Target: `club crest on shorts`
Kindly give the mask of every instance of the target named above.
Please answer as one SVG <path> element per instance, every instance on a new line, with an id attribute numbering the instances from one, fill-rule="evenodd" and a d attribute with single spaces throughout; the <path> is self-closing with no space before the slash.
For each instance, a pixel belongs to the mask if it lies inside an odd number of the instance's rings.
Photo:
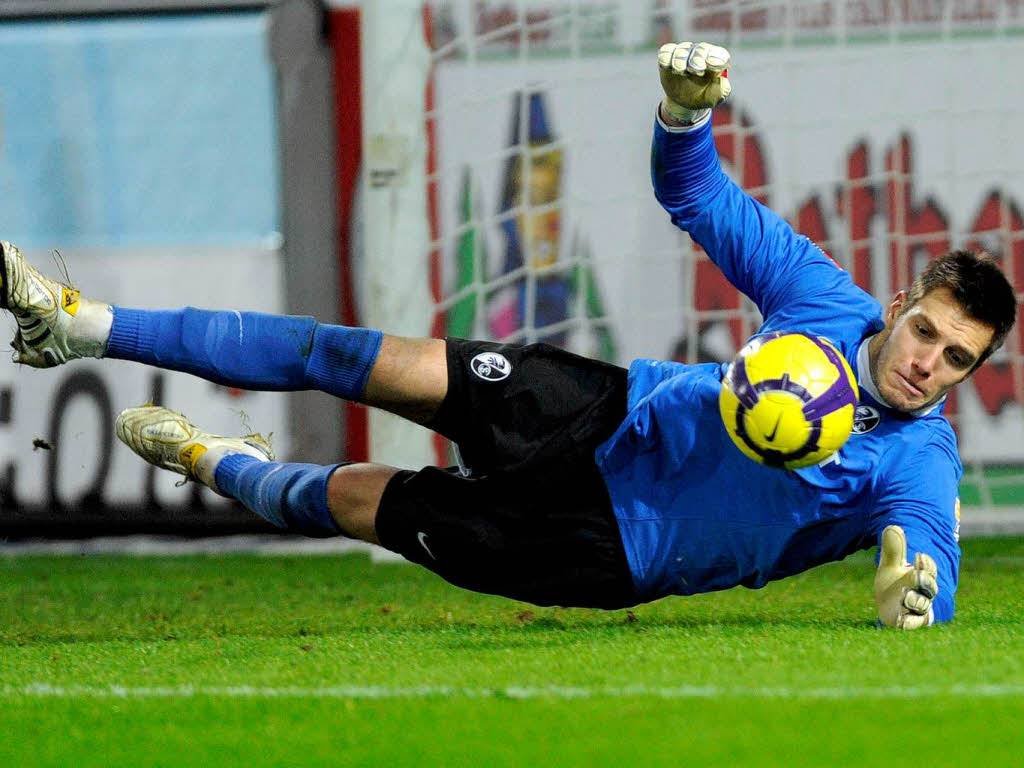
<path id="1" fill-rule="evenodd" d="M 502 354 L 491 352 L 486 352 L 475 355 L 470 364 L 472 370 L 478 377 L 487 381 L 499 381 L 508 377 L 512 369 L 511 363 Z"/>
<path id="2" fill-rule="evenodd" d="M 864 405 L 858 405 L 855 410 L 852 433 L 858 435 L 868 433 L 877 427 L 881 420 L 880 412 L 872 406 Z"/>

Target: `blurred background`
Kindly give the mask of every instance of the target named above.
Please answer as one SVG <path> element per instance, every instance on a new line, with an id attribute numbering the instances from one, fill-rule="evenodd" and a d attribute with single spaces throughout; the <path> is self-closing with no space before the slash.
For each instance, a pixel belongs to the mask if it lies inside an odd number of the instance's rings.
<path id="1" fill-rule="evenodd" d="M 659 92 L 655 52 L 664 41 L 705 39 L 731 48 L 734 97 L 715 113 L 715 136 L 723 163 L 736 180 L 828 251 L 868 291 L 886 303 L 927 260 L 954 247 L 982 247 L 998 257 L 1019 291 L 1024 291 L 1024 146 L 1016 139 L 1024 122 L 1024 3 L 977 0 L 905 0 L 553 2 L 163 2 L 10 1 L 0 4 L 0 235 L 22 246 L 34 264 L 55 276 L 62 261 L 83 295 L 127 306 L 196 306 L 299 314 L 403 334 L 546 341 L 623 365 L 640 356 L 695 362 L 728 359 L 758 326 L 757 312 L 671 223 L 651 194 L 647 161 Z M 80 361 L 48 372 L 0 363 L 0 536 L 12 539 L 128 533 L 223 534 L 270 530 L 233 504 L 146 466 L 112 437 L 116 411 L 148 400 L 164 404 L 217 431 L 270 431 L 280 457 L 299 461 L 374 460 L 410 467 L 449 462 L 448 447 L 425 431 L 316 393 L 252 393 L 118 361 Z M 950 399 L 944 411 L 958 432 L 966 472 L 961 489 L 966 534 L 1024 530 L 1024 339 L 1018 327 L 998 354 Z"/>

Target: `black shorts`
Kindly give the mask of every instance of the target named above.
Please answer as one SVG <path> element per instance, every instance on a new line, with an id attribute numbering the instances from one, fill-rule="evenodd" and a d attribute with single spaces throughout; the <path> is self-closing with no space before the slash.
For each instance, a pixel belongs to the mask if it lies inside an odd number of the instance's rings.
<path id="1" fill-rule="evenodd" d="M 520 346 L 448 339 L 449 392 L 430 427 L 458 444 L 463 465 L 469 469 L 428 467 L 418 472 L 400 471 L 387 485 L 378 510 L 376 528 L 381 544 L 462 587 L 544 605 L 623 608 L 638 602 L 615 515 L 602 477 L 594 461 L 594 449 L 614 432 L 626 415 L 627 370 L 543 344 Z"/>

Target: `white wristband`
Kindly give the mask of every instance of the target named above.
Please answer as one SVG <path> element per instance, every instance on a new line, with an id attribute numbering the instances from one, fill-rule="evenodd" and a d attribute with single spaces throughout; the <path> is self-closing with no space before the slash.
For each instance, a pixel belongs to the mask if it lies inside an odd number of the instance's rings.
<path id="1" fill-rule="evenodd" d="M 665 130 L 670 133 L 688 133 L 706 124 L 711 119 L 711 109 L 706 109 L 693 112 L 693 121 L 685 125 L 671 125 L 665 122 L 662 115 L 660 106 L 656 111 L 658 124 Z"/>

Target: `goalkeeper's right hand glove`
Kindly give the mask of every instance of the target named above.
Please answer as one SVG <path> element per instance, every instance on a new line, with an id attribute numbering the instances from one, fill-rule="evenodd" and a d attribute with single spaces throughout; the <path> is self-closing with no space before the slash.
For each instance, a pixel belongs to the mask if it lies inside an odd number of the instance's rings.
<path id="1" fill-rule="evenodd" d="M 663 113 L 684 125 L 692 125 L 702 122 L 712 109 L 726 99 L 732 91 L 726 71 L 730 61 L 730 54 L 725 48 L 707 43 L 682 42 L 665 44 L 659 50 L 658 58 L 661 82 L 665 95 L 662 104 Z"/>
<path id="2" fill-rule="evenodd" d="M 900 526 L 890 525 L 883 530 L 880 548 L 880 559 L 874 582 L 875 597 L 880 621 L 886 626 L 904 629 L 915 629 L 929 625 L 932 615 L 932 602 L 938 591 L 936 565 L 931 557 L 923 553 L 917 553 L 913 566 L 906 563 L 907 545 L 905 532 Z"/>

